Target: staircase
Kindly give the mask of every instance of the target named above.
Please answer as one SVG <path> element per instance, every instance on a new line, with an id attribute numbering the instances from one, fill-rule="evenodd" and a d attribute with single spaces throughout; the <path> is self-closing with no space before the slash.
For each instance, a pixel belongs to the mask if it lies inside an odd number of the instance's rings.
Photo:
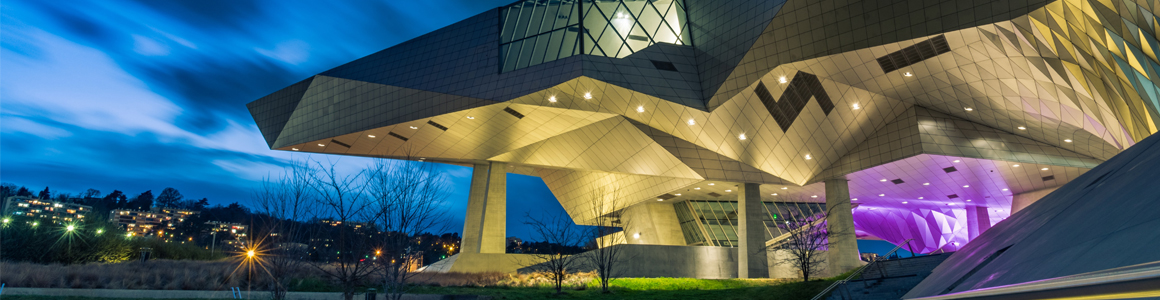
<path id="1" fill-rule="evenodd" d="M 863 271 L 860 279 L 852 280 L 843 285 L 836 287 L 827 299 L 832 300 L 897 300 L 928 276 L 934 268 L 944 261 L 951 253 L 939 254 L 879 261 Z"/>

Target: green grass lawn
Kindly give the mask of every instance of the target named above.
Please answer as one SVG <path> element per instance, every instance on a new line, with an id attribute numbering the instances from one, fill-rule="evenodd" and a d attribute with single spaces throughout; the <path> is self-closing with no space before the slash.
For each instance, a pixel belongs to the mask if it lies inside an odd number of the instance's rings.
<path id="1" fill-rule="evenodd" d="M 796 282 L 773 280 L 754 280 L 732 279 L 717 280 L 681 278 L 626 278 L 613 280 L 610 285 L 611 294 L 603 294 L 595 281 L 583 290 L 565 287 L 563 295 L 555 295 L 555 289 L 546 287 L 525 288 L 485 287 L 480 288 L 466 287 L 415 287 L 409 293 L 460 295 L 468 294 L 493 296 L 498 299 L 630 299 L 634 300 L 661 299 L 707 299 L 718 300 L 741 299 L 785 299 L 790 300 L 799 299 L 808 300 L 835 281 L 831 279 L 807 282 Z"/>
<path id="2" fill-rule="evenodd" d="M 808 282 L 797 282 L 781 280 L 761 280 L 727 279 L 718 280 L 682 278 L 629 278 L 615 279 L 610 283 L 611 294 L 602 293 L 596 281 L 591 282 L 584 290 L 566 287 L 563 294 L 557 296 L 554 289 L 549 287 L 450 287 L 416 286 L 407 293 L 455 295 L 483 295 L 492 296 L 496 299 L 615 299 L 638 300 L 661 299 L 703 299 L 720 300 L 743 299 L 765 299 L 808 300 L 839 278 L 844 278 L 848 273 L 837 277 Z M 51 299 L 74 300 L 137 300 L 132 298 L 55 297 L 39 296 L 4 296 L 3 300 L 47 300 Z M 356 299 L 362 299 L 360 294 Z"/>

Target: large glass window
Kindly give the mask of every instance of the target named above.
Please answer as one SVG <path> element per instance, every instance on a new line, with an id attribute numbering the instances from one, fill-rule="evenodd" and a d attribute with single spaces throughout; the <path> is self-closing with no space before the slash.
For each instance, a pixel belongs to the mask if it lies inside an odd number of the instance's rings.
<path id="1" fill-rule="evenodd" d="M 680 45 L 691 45 L 684 6 L 681 0 L 623 0 L 619 1 L 565 0 L 526 0 L 500 8 L 501 34 L 500 39 L 501 71 L 506 72 L 579 54 L 586 54 L 622 58 L 656 43 L 668 43 Z"/>
<path id="2" fill-rule="evenodd" d="M 738 245 L 737 228 L 737 201 L 693 200 L 675 203 L 678 220 L 688 245 L 700 245 L 734 247 Z M 821 217 L 825 210 L 825 203 L 773 202 L 764 202 L 763 222 L 770 237 L 778 237 L 788 232 L 785 225 L 787 221 L 792 222 L 799 220 L 814 220 Z"/>

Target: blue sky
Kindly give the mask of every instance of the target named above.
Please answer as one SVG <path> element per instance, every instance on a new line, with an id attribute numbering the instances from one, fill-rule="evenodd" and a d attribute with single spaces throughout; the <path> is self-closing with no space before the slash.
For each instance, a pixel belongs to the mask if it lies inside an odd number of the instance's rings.
<path id="1" fill-rule="evenodd" d="M 209 198 L 212 204 L 248 203 L 251 190 L 265 176 L 277 173 L 288 160 L 308 158 L 323 161 L 337 161 L 346 170 L 355 170 L 368 163 L 368 159 L 269 151 L 246 109 L 245 104 L 304 78 L 512 1 L 296 1 L 220 0 L 59 1 L 11 0 L 0 3 L 0 26 L 0 181 L 41 189 L 49 185 L 59 192 L 77 193 L 93 187 L 107 193 L 117 188 L 130 195 L 174 186 L 188 198 Z M 509 236 L 530 237 L 517 218 L 527 212 L 563 211 L 539 178 L 511 174 L 508 188 L 522 193 L 509 195 Z M 460 231 L 471 169 L 447 166 L 455 187 L 449 205 L 456 220 L 450 227 Z"/>

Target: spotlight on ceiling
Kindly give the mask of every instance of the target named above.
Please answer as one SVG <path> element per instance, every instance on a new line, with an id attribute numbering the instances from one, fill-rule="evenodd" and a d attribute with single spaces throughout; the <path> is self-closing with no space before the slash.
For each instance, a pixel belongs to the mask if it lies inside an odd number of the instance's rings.
<path id="1" fill-rule="evenodd" d="M 1026 127 L 1022 126 L 1018 126 L 1017 129 L 1022 130 L 1026 130 Z"/>
<path id="2" fill-rule="evenodd" d="M 904 202 L 900 202 L 903 204 L 908 204 L 908 201 L 902 201 Z"/>
<path id="3" fill-rule="evenodd" d="M 728 189 L 726 190 L 724 191 L 726 192 L 731 192 L 733 191 Z"/>
<path id="4" fill-rule="evenodd" d="M 1072 143 L 1074 141 L 1071 139 L 1065 139 L 1064 142 L 1068 143 Z"/>
<path id="5" fill-rule="evenodd" d="M 779 83 L 783 83 L 781 84 L 787 83 L 787 80 L 785 76 L 780 76 L 778 80 Z"/>
<path id="6" fill-rule="evenodd" d="M 696 123 L 697 122 L 693 119 L 688 119 L 687 124 L 690 125 L 695 125 Z"/>
<path id="7" fill-rule="evenodd" d="M 813 157 L 809 154 L 807 154 L 804 156 L 806 160 L 811 160 L 812 158 Z"/>
<path id="8" fill-rule="evenodd" d="M 1012 166 L 1014 167 L 1020 167 L 1020 165 L 1019 164 L 1015 164 L 1015 165 Z"/>
<path id="9" fill-rule="evenodd" d="M 1043 171 L 1046 171 L 1050 169 L 1046 167 L 1045 167 L 1040 169 Z"/>
<path id="10" fill-rule="evenodd" d="M 416 126 L 409 126 L 410 129 L 418 129 L 418 127 Z"/>
<path id="11" fill-rule="evenodd" d="M 639 113 L 643 113 L 645 110 L 643 106 L 638 106 L 636 109 L 637 112 Z"/>
<path id="12" fill-rule="evenodd" d="M 782 190 L 786 190 L 789 188 L 787 187 L 781 187 Z"/>
<path id="13" fill-rule="evenodd" d="M 746 135 L 742 133 L 743 134 L 740 134 L 738 138 L 740 139 L 738 140 L 745 140 L 747 139 Z"/>
<path id="14" fill-rule="evenodd" d="M 861 108 L 860 104 L 856 103 L 855 103 L 851 105 L 854 110 L 857 110 Z"/>
<path id="15" fill-rule="evenodd" d="M 885 196 L 885 194 L 880 194 L 877 196 L 881 197 Z"/>
<path id="16" fill-rule="evenodd" d="M 963 109 L 966 109 L 964 110 L 970 112 L 974 110 L 973 108 L 967 107 Z"/>
<path id="17" fill-rule="evenodd" d="M 292 151 L 299 151 L 299 149 L 297 148 L 292 148 Z"/>
<path id="18" fill-rule="evenodd" d="M 969 188 L 969 185 L 963 185 L 964 188 Z"/>
<path id="19" fill-rule="evenodd" d="M 911 72 L 905 72 L 904 71 L 903 76 L 908 77 L 912 77 L 913 75 L 913 73 Z"/>
<path id="20" fill-rule="evenodd" d="M 819 196 L 815 195 L 812 195 L 811 198 L 816 198 Z"/>
<path id="21" fill-rule="evenodd" d="M 557 101 L 556 97 L 554 96 L 550 96 L 548 99 L 548 101 L 552 103 L 556 103 Z"/>
<path id="22" fill-rule="evenodd" d="M 921 200 L 925 198 L 923 197 L 918 197 L 917 199 Z"/>
<path id="23" fill-rule="evenodd" d="M 319 143 L 320 144 L 316 144 L 321 147 L 325 147 L 325 144 Z"/>
<path id="24" fill-rule="evenodd" d="M 374 138 L 377 136 L 373 135 L 368 135 L 369 138 Z"/>
<path id="25" fill-rule="evenodd" d="M 928 181 L 927 183 L 923 183 L 924 186 L 929 186 L 930 184 Z"/>
<path id="26" fill-rule="evenodd" d="M 888 180 L 886 179 L 881 179 L 878 181 L 882 182 L 886 182 Z"/>
<path id="27" fill-rule="evenodd" d="M 592 96 L 590 92 L 586 92 L 583 96 L 585 100 L 586 99 L 588 100 L 592 99 Z"/>

